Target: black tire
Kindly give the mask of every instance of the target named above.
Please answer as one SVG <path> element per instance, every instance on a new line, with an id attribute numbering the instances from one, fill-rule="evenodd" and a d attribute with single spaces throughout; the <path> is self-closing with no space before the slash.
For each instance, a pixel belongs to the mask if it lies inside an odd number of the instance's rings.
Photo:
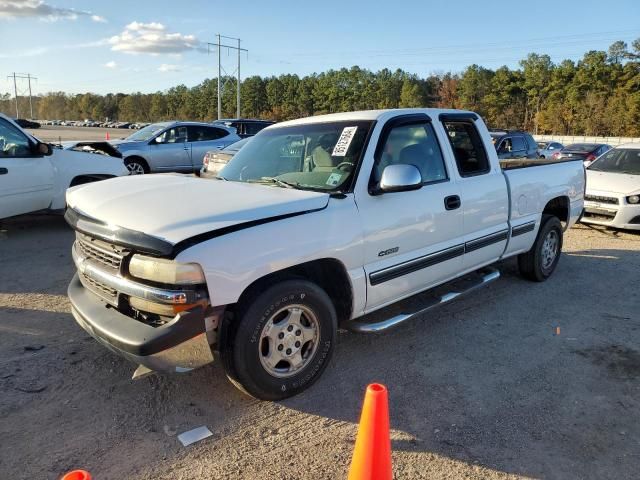
<path id="1" fill-rule="evenodd" d="M 541 282 L 547 280 L 555 270 L 559 261 L 562 249 L 563 237 L 563 231 L 561 223 L 559 219 L 552 215 L 543 215 L 541 221 L 541 225 L 535 241 L 531 249 L 527 252 L 518 256 L 518 264 L 520 273 L 523 277 L 533 281 Z M 555 254 L 552 261 L 549 261 L 550 257 L 545 257 L 545 241 L 551 238 L 554 235 L 556 239 Z"/>
<path id="2" fill-rule="evenodd" d="M 334 306 L 325 291 L 309 281 L 300 280 L 285 280 L 246 298 L 239 304 L 234 316 L 226 325 L 220 355 L 228 377 L 236 386 L 249 395 L 262 400 L 280 400 L 297 394 L 309 387 L 318 379 L 326 367 L 331 357 L 337 332 L 337 318 Z M 268 321 L 275 325 L 272 320 L 282 312 L 287 315 L 287 307 L 297 310 L 297 305 L 307 309 L 315 319 L 315 331 L 320 333 L 315 347 L 310 348 L 313 342 L 302 345 L 301 352 L 306 346 L 308 355 L 299 371 L 290 373 L 285 377 L 273 376 L 262 363 L 265 356 L 265 344 L 268 351 L 271 347 L 270 338 L 262 338 Z M 289 336 L 296 334 L 295 329 Z"/>
<path id="3" fill-rule="evenodd" d="M 141 158 L 137 157 L 130 157 L 125 159 L 124 163 L 128 170 L 130 175 L 143 174 L 148 174 L 150 170 L 145 160 Z"/>

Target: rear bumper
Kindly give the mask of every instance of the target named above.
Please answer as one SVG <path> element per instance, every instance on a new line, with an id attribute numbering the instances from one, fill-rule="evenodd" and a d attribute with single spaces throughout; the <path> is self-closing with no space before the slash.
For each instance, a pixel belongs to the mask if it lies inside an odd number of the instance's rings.
<path id="1" fill-rule="evenodd" d="M 213 355 L 207 337 L 205 326 L 205 314 L 203 309 L 199 308 L 179 313 L 171 322 L 159 327 L 153 327 L 125 315 L 114 308 L 109 307 L 83 286 L 76 273 L 68 288 L 68 295 L 72 305 L 72 314 L 79 325 L 100 343 L 116 353 L 137 364 L 143 365 L 154 371 L 173 372 L 185 372 L 213 362 Z"/>

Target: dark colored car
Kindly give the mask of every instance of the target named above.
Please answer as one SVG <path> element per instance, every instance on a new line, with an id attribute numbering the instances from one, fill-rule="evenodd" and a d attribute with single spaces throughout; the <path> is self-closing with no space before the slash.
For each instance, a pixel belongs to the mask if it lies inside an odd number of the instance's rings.
<path id="1" fill-rule="evenodd" d="M 497 130 L 492 130 L 490 133 L 499 159 L 522 159 L 524 158 L 535 159 L 539 158 L 538 149 L 538 145 L 531 135 L 527 132 L 510 130 L 505 131 Z"/>
<path id="2" fill-rule="evenodd" d="M 553 154 L 553 159 L 582 159 L 585 165 L 588 166 L 597 158 L 611 149 L 612 147 L 606 144 L 592 143 L 575 143 L 577 144 L 572 144 L 565 147 L 559 152 Z"/>
<path id="3" fill-rule="evenodd" d="M 40 128 L 40 123 L 32 121 L 25 119 L 14 119 L 15 123 L 19 125 L 19 126 L 23 128 L 34 129 Z"/>
<path id="4" fill-rule="evenodd" d="M 235 128 L 238 135 L 242 138 L 246 138 L 254 135 L 263 129 L 275 123 L 272 121 L 253 119 L 223 119 L 215 121 L 214 123 L 222 123 L 227 126 Z"/>
<path id="5" fill-rule="evenodd" d="M 202 168 L 199 174 L 203 177 L 216 177 L 222 169 L 239 150 L 247 143 L 251 140 L 251 137 L 247 137 L 228 146 L 221 150 L 208 151 L 205 155 Z"/>

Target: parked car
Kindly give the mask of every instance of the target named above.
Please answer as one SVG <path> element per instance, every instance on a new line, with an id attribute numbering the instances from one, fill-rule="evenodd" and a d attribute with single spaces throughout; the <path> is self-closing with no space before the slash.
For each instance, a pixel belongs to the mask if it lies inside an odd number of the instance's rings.
<path id="1" fill-rule="evenodd" d="M 153 124 L 139 130 L 123 140 L 112 142 L 122 154 L 126 165 L 131 174 L 138 174 L 173 171 L 178 172 L 200 172 L 206 152 L 213 149 L 222 149 L 240 139 L 233 128 L 224 126 L 198 122 L 180 122 L 172 121 Z"/>
<path id="2" fill-rule="evenodd" d="M 36 129 L 40 128 L 41 124 L 35 121 L 24 119 L 15 119 L 14 121 L 17 125 L 21 127 L 21 128 Z"/>
<path id="3" fill-rule="evenodd" d="M 247 137 L 228 146 L 221 150 L 208 151 L 205 155 L 202 168 L 199 174 L 203 177 L 216 177 L 222 169 L 229 161 L 247 142 L 251 140 L 251 137 Z"/>
<path id="4" fill-rule="evenodd" d="M 0 114 L 0 219 L 41 210 L 60 210 L 65 208 L 65 191 L 69 187 L 127 174 L 128 172 L 120 158 L 103 155 L 96 155 L 74 150 L 78 145 L 69 145 L 64 148 L 41 142 L 23 130 L 7 116 Z"/>
<path id="5" fill-rule="evenodd" d="M 229 377 L 255 398 L 274 400 L 297 394 L 312 384 L 330 361 L 339 325 L 358 332 L 380 332 L 500 277 L 497 270 L 484 268 L 500 259 L 517 256 L 521 273 L 528 279 L 542 281 L 551 276 L 559 261 L 564 230 L 575 223 L 583 209 L 584 173 L 583 163 L 570 161 L 547 164 L 534 160 L 523 167 L 503 170 L 482 119 L 472 112 L 436 109 L 402 109 L 331 114 L 285 122 L 263 130 L 241 149 L 222 170 L 222 180 L 203 181 L 191 176 L 128 177 L 69 190 L 66 220 L 78 232 L 72 253 L 78 270 L 68 289 L 73 314 L 80 326 L 102 343 L 139 365 L 136 376 L 159 370 L 177 372 L 190 370 L 212 361 L 212 350 L 218 350 Z M 443 283 L 444 297 L 401 314 L 380 310 L 395 302 Z M 464 283 L 446 283 L 464 275 Z"/>
<path id="6" fill-rule="evenodd" d="M 541 142 L 537 142 L 538 150 L 538 154 L 540 158 L 552 158 L 553 154 L 560 151 L 564 146 L 560 143 L 553 141 L 543 141 Z"/>
<path id="7" fill-rule="evenodd" d="M 503 160 L 528 158 L 529 159 L 535 159 L 539 157 L 537 144 L 531 135 L 526 132 L 514 130 L 501 131 L 492 130 L 490 133 L 499 159 Z"/>
<path id="8" fill-rule="evenodd" d="M 254 135 L 263 129 L 275 123 L 276 122 L 254 119 L 223 119 L 212 122 L 215 124 L 223 124 L 229 127 L 235 128 L 237 133 L 240 138 L 246 138 Z"/>
<path id="9" fill-rule="evenodd" d="M 613 148 L 609 145 L 596 143 L 577 143 L 566 146 L 559 152 L 553 154 L 552 158 L 557 159 L 581 159 L 586 167 L 590 165 L 596 158 Z"/>
<path id="10" fill-rule="evenodd" d="M 581 220 L 583 223 L 594 224 L 623 229 L 640 230 L 640 143 L 631 143 L 614 147 L 596 160 L 586 169 L 587 183 L 584 212 Z"/>

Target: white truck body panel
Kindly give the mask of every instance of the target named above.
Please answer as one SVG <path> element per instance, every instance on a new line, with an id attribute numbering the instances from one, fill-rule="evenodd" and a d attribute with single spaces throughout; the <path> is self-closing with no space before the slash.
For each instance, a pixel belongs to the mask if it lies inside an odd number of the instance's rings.
<path id="1" fill-rule="evenodd" d="M 139 176 L 112 180 L 108 183 L 82 186 L 69 192 L 67 199 L 69 206 L 86 215 L 110 224 L 146 233 L 175 244 L 188 238 L 227 227 L 298 212 L 311 212 L 271 222 L 261 223 L 196 242 L 176 255 L 175 261 L 199 263 L 203 269 L 212 306 L 234 304 L 249 285 L 268 274 L 307 262 L 322 259 L 334 259 L 342 264 L 350 280 L 353 299 L 352 319 L 501 259 L 530 249 L 536 237 L 542 212 L 549 201 L 559 197 L 570 201 L 570 214 L 566 222 L 567 229 L 577 220 L 582 209 L 584 178 L 582 163 L 572 162 L 503 171 L 487 130 L 481 120 L 476 121 L 491 166 L 490 173 L 463 178 L 458 172 L 453 151 L 438 115 L 461 111 L 434 109 L 404 109 L 340 113 L 285 122 L 269 127 L 265 131 L 294 125 L 341 120 L 376 120 L 352 191 L 337 198 L 324 193 L 241 183 L 199 179 L 170 175 Z M 385 123 L 397 115 L 428 114 L 438 138 L 449 176 L 448 181 L 424 186 L 418 190 L 373 196 L 368 192 L 368 184 L 380 135 Z M 438 263 L 437 267 L 418 269 L 376 285 L 371 276 L 443 252 L 453 251 L 461 247 L 469 251 Z M 443 206 L 443 197 L 459 195 L 463 207 L 447 211 Z M 482 248 L 465 248 L 487 237 L 501 238 Z M 512 237 L 513 228 L 528 227 L 524 233 Z M 380 256 L 381 252 L 396 247 L 397 253 Z"/>

